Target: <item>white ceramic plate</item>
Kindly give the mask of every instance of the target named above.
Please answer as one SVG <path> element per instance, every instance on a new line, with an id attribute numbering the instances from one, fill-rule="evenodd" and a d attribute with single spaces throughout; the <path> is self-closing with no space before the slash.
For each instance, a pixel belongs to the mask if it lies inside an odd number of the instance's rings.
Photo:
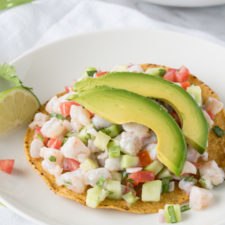
<path id="1" fill-rule="evenodd" d="M 225 4 L 225 0 L 146 0 L 144 1 L 156 4 L 164 5 L 168 6 L 183 7 L 198 7 L 215 6 Z"/>
<path id="2" fill-rule="evenodd" d="M 115 31 L 108 31 L 76 36 L 50 44 L 30 52 L 16 59 L 13 63 L 16 67 L 18 73 L 27 86 L 34 87 L 34 91 L 40 99 L 42 103 L 57 93 L 62 91 L 65 85 L 70 84 L 72 80 L 77 78 L 86 67 L 91 66 L 96 66 L 105 69 L 110 69 L 114 65 L 132 62 L 137 63 L 143 63 L 147 62 L 168 65 L 175 67 L 179 67 L 184 64 L 195 74 L 217 91 L 225 103 L 224 81 L 224 69 L 225 49 L 217 45 L 178 33 L 161 31 L 141 30 L 117 30 Z M 22 128 L 12 134 L 0 139 L 0 158 L 12 158 L 16 159 L 14 173 L 10 176 L 0 172 L 0 193 L 1 199 L 7 206 L 21 215 L 39 224 L 58 225 L 79 225 L 83 224 L 102 225 L 116 225 L 114 224 L 132 225 L 143 224 L 141 225 L 157 224 L 158 219 L 156 215 L 139 215 L 131 214 L 110 210 L 96 210 L 85 207 L 73 201 L 55 195 L 29 165 L 25 158 L 23 147 L 23 139 L 25 132 L 25 128 Z M 215 196 L 215 200 L 211 207 L 201 212 L 186 212 L 182 224 L 214 225 L 224 222 L 225 197 L 225 187 L 222 185 L 214 190 Z"/>

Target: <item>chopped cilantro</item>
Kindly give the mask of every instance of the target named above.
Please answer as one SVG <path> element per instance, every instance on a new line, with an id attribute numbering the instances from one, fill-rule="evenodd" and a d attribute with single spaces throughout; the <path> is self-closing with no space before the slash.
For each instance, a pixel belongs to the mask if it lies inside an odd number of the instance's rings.
<path id="1" fill-rule="evenodd" d="M 64 120 L 66 119 L 66 117 L 61 115 L 62 114 L 53 113 L 51 115 L 50 113 L 50 118 L 55 117 L 59 119 Z"/>
<path id="2" fill-rule="evenodd" d="M 52 155 L 49 157 L 49 161 L 54 162 L 56 162 L 56 157 Z"/>
<path id="3" fill-rule="evenodd" d="M 225 135 L 225 131 L 218 126 L 214 126 L 212 129 L 218 138 L 219 137 L 223 137 L 221 136 Z"/>

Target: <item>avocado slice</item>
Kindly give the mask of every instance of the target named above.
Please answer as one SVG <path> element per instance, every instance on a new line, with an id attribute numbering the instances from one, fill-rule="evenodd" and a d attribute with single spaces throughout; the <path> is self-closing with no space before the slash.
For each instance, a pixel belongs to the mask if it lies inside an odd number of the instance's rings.
<path id="1" fill-rule="evenodd" d="M 70 99 L 74 100 L 82 105 L 92 112 L 113 123 L 120 124 L 131 122 L 142 124 L 152 129 L 156 134 L 158 139 L 157 152 L 158 159 L 172 171 L 175 175 L 180 176 L 186 157 L 187 152 L 185 140 L 181 130 L 175 121 L 166 110 L 154 101 L 140 95 L 125 90 L 112 88 L 105 86 L 98 86 L 71 96 Z"/>
<path id="2" fill-rule="evenodd" d="M 74 89 L 79 92 L 91 88 L 95 86 L 106 85 L 111 87 L 123 89 L 148 97 L 159 99 L 170 104 L 174 108 L 182 122 L 182 129 L 183 133 L 187 140 L 198 152 L 202 154 L 205 150 L 207 145 L 208 135 L 208 124 L 203 114 L 201 109 L 195 101 L 184 89 L 179 86 L 161 78 L 156 76 L 152 76 L 147 74 L 142 73 L 122 72 L 112 72 L 98 78 L 88 78 L 75 83 Z"/>

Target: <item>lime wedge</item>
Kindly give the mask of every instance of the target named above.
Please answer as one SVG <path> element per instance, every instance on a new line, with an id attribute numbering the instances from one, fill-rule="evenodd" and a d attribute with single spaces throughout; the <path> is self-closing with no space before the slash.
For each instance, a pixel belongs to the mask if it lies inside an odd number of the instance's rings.
<path id="1" fill-rule="evenodd" d="M 40 105 L 40 104 L 36 96 L 28 89 L 24 87 L 14 87 L 0 93 L 0 136 L 6 133 L 12 129 L 19 126 L 27 123 L 31 121 L 35 112 L 36 112 Z"/>

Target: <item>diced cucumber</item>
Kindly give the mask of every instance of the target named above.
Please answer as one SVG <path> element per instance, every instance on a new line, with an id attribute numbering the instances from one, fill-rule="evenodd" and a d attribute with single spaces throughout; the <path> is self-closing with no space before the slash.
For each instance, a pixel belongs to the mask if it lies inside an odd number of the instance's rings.
<path id="1" fill-rule="evenodd" d="M 168 223 L 176 223 L 181 221 L 182 220 L 181 215 L 180 205 L 178 204 L 167 204 L 166 203 L 164 212 L 165 220 Z"/>
<path id="2" fill-rule="evenodd" d="M 167 168 L 163 168 L 158 175 L 158 178 L 161 179 L 167 177 L 171 177 L 171 174 Z"/>
<path id="3" fill-rule="evenodd" d="M 115 144 L 114 140 L 112 143 L 111 141 L 108 145 L 109 158 L 118 158 L 120 157 L 121 147 L 119 145 L 115 145 Z"/>
<path id="4" fill-rule="evenodd" d="M 111 172 L 112 179 L 115 180 L 120 181 L 121 183 L 122 178 L 122 174 L 119 172 Z"/>
<path id="5" fill-rule="evenodd" d="M 104 190 L 103 188 L 96 186 L 87 190 L 86 204 L 88 207 L 95 208 L 99 205 L 101 201 L 103 201 L 106 196 L 103 195 L 105 195 Z"/>
<path id="6" fill-rule="evenodd" d="M 90 159 L 88 159 L 84 160 L 80 165 L 80 168 L 86 171 L 89 170 L 95 169 L 99 167 L 98 166 L 96 162 L 94 160 Z"/>
<path id="7" fill-rule="evenodd" d="M 96 183 L 97 186 L 102 187 L 103 187 L 106 181 L 105 177 L 103 176 L 102 175 Z"/>
<path id="8" fill-rule="evenodd" d="M 107 180 L 106 189 L 108 191 L 108 195 L 107 198 L 111 199 L 118 200 L 122 198 L 122 187 L 120 181 L 114 180 L 109 180 L 108 182 Z"/>
<path id="9" fill-rule="evenodd" d="M 145 73 L 155 76 L 163 77 L 165 75 L 166 71 L 167 70 L 161 67 L 158 68 L 148 68 L 145 72 Z"/>
<path id="10" fill-rule="evenodd" d="M 112 138 L 116 137 L 117 136 L 121 133 L 121 129 L 118 125 L 114 124 L 110 126 L 105 128 L 101 129 L 102 132 L 106 134 Z"/>
<path id="11" fill-rule="evenodd" d="M 171 177 L 164 177 L 162 180 L 162 193 L 166 193 L 169 192 L 170 183 Z"/>
<path id="12" fill-rule="evenodd" d="M 94 67 L 88 67 L 87 69 L 86 67 L 84 74 L 83 73 L 82 77 L 88 77 L 86 76 L 90 77 L 94 77 L 93 76 L 97 71 L 98 70 Z"/>
<path id="13" fill-rule="evenodd" d="M 186 89 L 189 94 L 193 97 L 200 106 L 202 105 L 202 96 L 201 89 L 200 87 L 195 85 L 192 85 Z"/>
<path id="14" fill-rule="evenodd" d="M 139 197 L 133 195 L 132 192 L 129 192 L 122 196 L 122 197 L 127 203 L 128 206 L 130 206 L 136 202 L 139 198 Z"/>
<path id="15" fill-rule="evenodd" d="M 162 186 L 162 181 L 160 180 L 154 180 L 156 181 L 152 181 L 144 183 L 142 187 L 142 201 L 147 202 L 155 201 L 154 202 L 160 201 L 161 192 Z"/>
<path id="16" fill-rule="evenodd" d="M 146 171 L 152 171 L 156 174 L 155 175 L 159 173 L 163 168 L 163 164 L 157 160 L 154 160 L 154 161 L 143 169 Z"/>
<path id="17" fill-rule="evenodd" d="M 110 141 L 111 137 L 100 131 L 97 133 L 96 139 L 95 137 L 94 144 L 95 146 L 103 151 L 105 151 L 107 148 L 108 142 Z"/>
<path id="18" fill-rule="evenodd" d="M 190 206 L 188 205 L 184 205 L 180 207 L 180 209 L 181 213 L 186 211 L 190 210 Z"/>
<path id="19" fill-rule="evenodd" d="M 122 155 L 121 160 L 121 167 L 122 169 L 126 168 L 135 167 L 139 164 L 139 158 L 135 156 L 126 155 Z"/>
<path id="20" fill-rule="evenodd" d="M 89 139 L 91 139 L 91 135 L 88 133 L 87 132 L 87 128 L 85 127 L 81 129 L 78 135 L 78 137 L 83 143 L 87 144 Z"/>
<path id="21" fill-rule="evenodd" d="M 199 179 L 199 182 L 203 188 L 205 188 L 211 190 L 213 187 L 213 185 L 210 180 L 206 179 L 202 177 Z"/>

